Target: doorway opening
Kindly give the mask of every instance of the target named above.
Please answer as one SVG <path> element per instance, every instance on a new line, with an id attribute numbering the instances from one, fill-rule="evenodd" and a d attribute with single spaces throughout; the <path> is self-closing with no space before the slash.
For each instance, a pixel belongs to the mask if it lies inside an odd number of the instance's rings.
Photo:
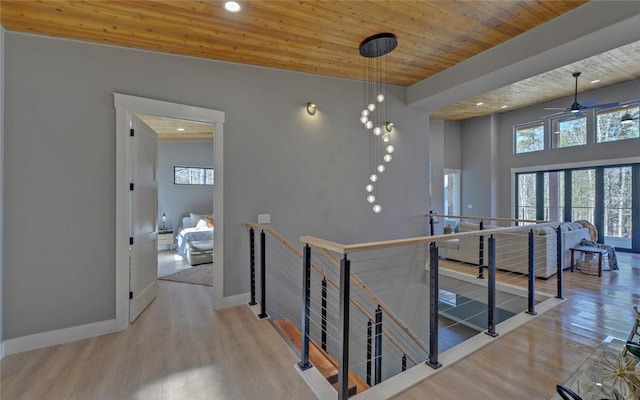
<path id="1" fill-rule="evenodd" d="M 156 216 L 158 232 L 157 276 L 159 280 L 171 281 L 212 286 L 213 280 L 213 241 L 214 221 L 213 203 L 215 188 L 213 151 L 215 140 L 213 124 L 204 122 L 173 119 L 161 116 L 139 115 L 140 119 L 158 134 L 158 164 L 157 168 L 158 186 L 158 207 Z"/>
<path id="2" fill-rule="evenodd" d="M 214 215 L 216 216 L 216 227 L 213 252 L 214 256 L 213 279 L 214 296 L 213 307 L 217 309 L 233 304 L 233 300 L 224 299 L 223 277 L 224 243 L 223 229 L 224 224 L 223 191 L 224 180 L 223 167 L 223 138 L 224 112 L 192 106 L 114 93 L 114 105 L 116 109 L 116 283 L 116 324 L 123 330 L 129 325 L 130 292 L 129 245 L 130 237 L 129 233 L 130 209 L 128 205 L 131 171 L 129 135 L 130 131 L 130 121 L 134 115 L 154 115 L 172 119 L 194 121 L 212 124 L 216 136 L 216 144 L 211 149 L 213 154 L 216 189 L 212 199 Z"/>

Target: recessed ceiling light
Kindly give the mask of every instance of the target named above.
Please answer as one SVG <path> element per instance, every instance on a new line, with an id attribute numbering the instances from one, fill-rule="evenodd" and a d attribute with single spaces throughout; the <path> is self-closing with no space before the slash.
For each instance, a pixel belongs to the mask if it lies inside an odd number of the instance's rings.
<path id="1" fill-rule="evenodd" d="M 600 80 L 598 79 L 591 81 L 591 84 L 594 84 L 600 82 Z"/>
<path id="2" fill-rule="evenodd" d="M 235 13 L 240 11 L 241 9 L 241 7 L 239 3 L 234 1 L 229 1 L 225 2 L 224 6 L 227 11 Z"/>
<path id="3" fill-rule="evenodd" d="M 479 102 L 475 104 L 477 105 L 475 106 L 480 106 L 484 104 L 483 102 Z"/>
<path id="4" fill-rule="evenodd" d="M 508 107 L 507 105 L 503 105 L 502 104 L 501 109 L 504 109 Z"/>
<path id="5" fill-rule="evenodd" d="M 184 128 L 177 128 L 177 131 L 183 131 L 186 129 Z"/>

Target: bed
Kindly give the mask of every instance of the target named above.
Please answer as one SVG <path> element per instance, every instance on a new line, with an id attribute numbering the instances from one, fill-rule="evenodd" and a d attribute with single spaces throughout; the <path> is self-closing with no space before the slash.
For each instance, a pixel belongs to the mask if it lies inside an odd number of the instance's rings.
<path id="1" fill-rule="evenodd" d="M 178 229 L 178 233 L 176 237 L 177 243 L 177 253 L 189 262 L 190 265 L 194 265 L 213 262 L 213 216 L 190 213 L 190 216 L 182 218 L 182 226 Z"/>

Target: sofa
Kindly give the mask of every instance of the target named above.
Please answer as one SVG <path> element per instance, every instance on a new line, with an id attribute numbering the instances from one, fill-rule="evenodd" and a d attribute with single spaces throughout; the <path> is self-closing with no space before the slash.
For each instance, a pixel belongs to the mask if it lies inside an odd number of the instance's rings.
<path id="1" fill-rule="evenodd" d="M 556 234 L 557 226 L 543 226 L 529 225 L 506 232 L 495 231 L 493 234 L 496 241 L 496 265 L 497 269 L 525 274 L 528 274 L 528 234 L 532 229 L 534 233 L 535 263 L 535 277 L 548 278 L 557 272 L 556 254 L 557 242 Z M 468 235 L 437 242 L 438 251 L 441 258 L 479 265 L 479 235 Z M 589 229 L 578 223 L 560 223 L 562 234 L 562 262 L 563 270 L 570 267 L 570 248 L 579 245 L 582 239 L 590 239 Z M 484 265 L 488 265 L 488 239 L 491 230 L 499 227 L 488 225 L 483 228 L 488 231 L 484 240 Z M 458 231 L 461 233 L 479 230 L 479 224 L 464 222 L 460 222 Z"/>

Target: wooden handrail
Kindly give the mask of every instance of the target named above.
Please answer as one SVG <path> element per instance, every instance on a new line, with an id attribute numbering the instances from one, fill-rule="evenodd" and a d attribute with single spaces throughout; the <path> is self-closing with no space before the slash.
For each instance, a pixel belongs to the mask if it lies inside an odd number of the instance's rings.
<path id="1" fill-rule="evenodd" d="M 435 213 L 431 214 L 425 214 L 425 216 L 430 217 L 441 217 L 455 219 L 462 219 L 479 220 L 492 221 L 515 222 L 534 223 L 538 224 L 539 223 L 545 223 L 553 221 L 539 220 L 531 220 L 508 218 L 504 217 L 470 216 L 462 216 L 450 215 L 438 214 Z"/>
<path id="2" fill-rule="evenodd" d="M 245 225 L 253 228 L 267 231 L 302 259 L 304 258 L 303 253 L 289 242 L 281 235 L 269 226 L 246 221 Z M 401 351 L 415 364 L 419 364 L 404 347 L 387 330 L 383 328 L 383 334 Z M 310 266 L 315 270 L 335 288 L 339 290 L 339 284 L 334 281 L 331 277 L 327 275 L 318 264 L 312 261 Z M 350 298 L 350 302 L 364 315 L 373 322 L 376 318 L 366 310 L 357 300 Z M 411 333 L 410 337 L 424 350 L 422 343 Z M 339 268 L 340 262 L 334 256 L 327 252 L 326 254 L 330 256 L 330 260 L 336 260 Z M 388 309 L 381 301 L 376 302 L 383 310 Z M 399 326 L 406 332 L 405 328 L 403 328 L 404 324 Z M 355 278 L 360 280 L 352 274 L 351 279 Z M 424 353 L 429 354 L 426 349 Z M 392 319 L 396 318 L 394 314 Z"/>
<path id="3" fill-rule="evenodd" d="M 430 243 L 435 242 L 469 236 L 475 236 L 499 233 L 506 233 L 531 228 L 527 226 L 513 226 L 509 227 L 502 227 L 448 234 L 399 239 L 346 245 L 311 236 L 302 236 L 298 239 L 302 242 L 310 244 L 319 248 L 324 248 L 335 253 L 344 254 L 356 253 L 382 249 L 422 244 L 426 245 Z M 560 222 L 547 222 L 547 223 L 536 224 L 536 228 L 543 227 L 556 227 Z"/>

